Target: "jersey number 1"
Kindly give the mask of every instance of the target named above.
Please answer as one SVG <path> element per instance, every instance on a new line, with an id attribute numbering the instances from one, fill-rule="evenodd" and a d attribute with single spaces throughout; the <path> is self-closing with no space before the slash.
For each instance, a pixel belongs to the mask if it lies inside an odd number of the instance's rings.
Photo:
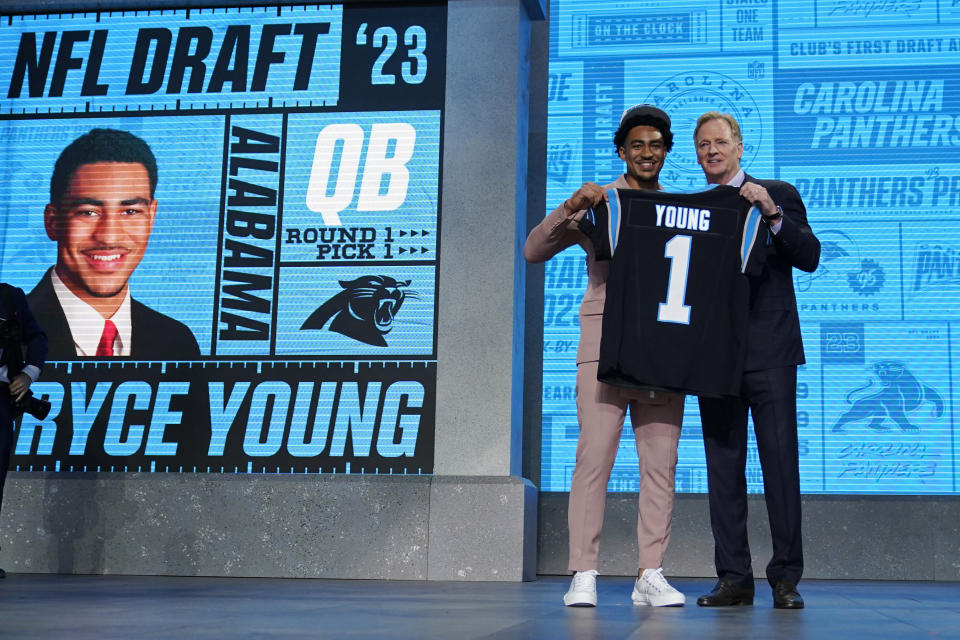
<path id="1" fill-rule="evenodd" d="M 667 296 L 666 301 L 659 304 L 658 321 L 683 324 L 689 324 L 690 320 L 691 306 L 683 304 L 687 283 L 692 241 L 692 237 L 687 235 L 676 235 L 665 244 L 664 256 L 672 261 L 668 279 Z"/>

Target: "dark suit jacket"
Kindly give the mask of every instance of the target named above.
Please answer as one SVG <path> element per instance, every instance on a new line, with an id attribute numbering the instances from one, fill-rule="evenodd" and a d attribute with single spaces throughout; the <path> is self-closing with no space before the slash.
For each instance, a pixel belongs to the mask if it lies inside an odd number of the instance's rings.
<path id="1" fill-rule="evenodd" d="M 7 289 L 5 295 L 0 295 L 0 317 L 17 322 L 20 326 L 21 336 L 21 342 L 26 348 L 23 354 L 22 365 L 33 365 L 42 370 L 48 352 L 48 339 L 41 326 L 32 314 L 23 291 L 16 287 L 2 283 L 0 287 Z M 12 361 L 9 361 L 5 352 L 2 364 L 8 364 L 8 377 L 15 375 L 20 371 L 10 371 L 14 367 Z M 18 366 L 20 358 L 16 356 Z"/>
<path id="2" fill-rule="evenodd" d="M 140 360 L 195 360 L 200 358 L 199 345 L 189 328 L 184 324 L 131 299 L 131 318 L 132 328 L 130 357 Z M 49 360 L 74 360 L 78 358 L 73 338 L 65 315 L 53 288 L 51 277 L 52 267 L 43 277 L 27 297 L 30 306 L 49 339 Z"/>
<path id="3" fill-rule="evenodd" d="M 811 273 L 818 267 L 820 252 L 820 243 L 808 224 L 805 207 L 797 190 L 790 183 L 774 180 L 762 180 L 746 175 L 744 181 L 756 183 L 766 188 L 774 202 L 783 209 L 782 224 L 777 234 L 771 234 L 772 244 L 762 274 L 750 278 L 751 292 L 749 331 L 745 371 L 752 371 L 775 368 L 805 363 L 792 271 L 794 267 Z"/>

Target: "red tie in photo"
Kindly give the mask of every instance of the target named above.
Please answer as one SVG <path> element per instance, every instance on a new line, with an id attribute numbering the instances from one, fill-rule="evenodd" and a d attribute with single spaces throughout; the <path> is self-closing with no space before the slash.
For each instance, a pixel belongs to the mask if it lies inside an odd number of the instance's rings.
<path id="1" fill-rule="evenodd" d="M 102 334 L 96 352 L 96 356 L 114 356 L 114 341 L 118 334 L 118 330 L 111 320 L 106 320 L 104 326 Z"/>

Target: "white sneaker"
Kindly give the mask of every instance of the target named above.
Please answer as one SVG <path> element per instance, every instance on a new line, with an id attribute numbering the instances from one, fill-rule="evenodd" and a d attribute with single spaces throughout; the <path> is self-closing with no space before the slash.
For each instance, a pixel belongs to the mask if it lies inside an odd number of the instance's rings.
<path id="1" fill-rule="evenodd" d="M 564 606 L 593 607 L 597 605 L 596 578 L 599 573 L 595 570 L 587 570 L 589 571 L 576 572 L 572 579 L 570 587 L 563 598 Z"/>
<path id="2" fill-rule="evenodd" d="M 635 605 L 664 606 L 682 606 L 686 603 L 684 594 L 672 587 L 663 575 L 662 568 L 654 570 L 650 569 L 645 569 L 641 577 L 636 580 L 632 594 L 632 600 Z"/>

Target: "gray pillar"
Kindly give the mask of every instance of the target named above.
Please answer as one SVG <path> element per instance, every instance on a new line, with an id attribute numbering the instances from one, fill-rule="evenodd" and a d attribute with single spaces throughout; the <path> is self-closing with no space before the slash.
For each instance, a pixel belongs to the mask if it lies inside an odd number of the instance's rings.
<path id="1" fill-rule="evenodd" d="M 525 280 L 527 275 L 521 249 L 526 236 L 530 23 L 525 7 L 516 0 L 460 0 L 449 4 L 447 76 L 442 199 L 441 278 L 438 336 L 438 394 L 435 481 L 431 500 L 429 578 L 434 579 L 502 579 L 506 570 L 512 578 L 534 576 L 536 491 L 529 481 L 519 478 L 522 467 Z"/>

